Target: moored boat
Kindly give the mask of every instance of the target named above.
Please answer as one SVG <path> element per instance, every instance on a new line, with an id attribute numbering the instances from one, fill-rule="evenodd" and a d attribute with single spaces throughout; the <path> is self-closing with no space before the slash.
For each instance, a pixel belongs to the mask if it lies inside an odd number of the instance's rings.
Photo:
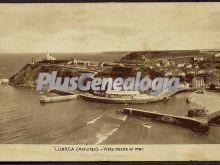
<path id="1" fill-rule="evenodd" d="M 170 98 L 166 95 L 155 96 L 151 96 L 147 94 L 142 94 L 138 91 L 119 91 L 109 90 L 108 92 L 107 90 L 104 96 L 96 95 L 88 93 L 84 94 L 79 94 L 79 98 L 80 98 L 84 100 L 97 102 L 113 104 L 137 104 L 152 103 L 167 100 Z"/>

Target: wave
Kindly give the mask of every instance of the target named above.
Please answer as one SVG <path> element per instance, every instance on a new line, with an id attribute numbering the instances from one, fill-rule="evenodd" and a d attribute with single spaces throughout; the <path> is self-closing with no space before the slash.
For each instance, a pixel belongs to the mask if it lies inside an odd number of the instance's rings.
<path id="1" fill-rule="evenodd" d="M 125 121 L 126 120 L 128 116 L 126 115 L 125 115 L 121 117 L 120 120 Z"/>
<path id="2" fill-rule="evenodd" d="M 101 115 L 96 118 L 88 122 L 87 121 L 87 125 L 93 124 L 104 115 Z"/>
<path id="3" fill-rule="evenodd" d="M 98 134 L 97 137 L 98 139 L 96 143 L 94 144 L 96 145 L 102 143 L 104 141 L 115 132 L 119 129 L 117 128 L 114 129 L 110 132 L 107 134 Z"/>
<path id="4" fill-rule="evenodd" d="M 153 126 L 146 124 L 148 123 L 144 123 L 143 126 L 147 128 L 151 128 Z"/>
<path id="5" fill-rule="evenodd" d="M 118 127 L 121 125 L 119 124 L 113 124 L 113 126 Z"/>
<path id="6" fill-rule="evenodd" d="M 128 116 L 124 114 L 111 114 L 107 113 L 109 114 L 105 113 L 104 115 L 108 118 L 113 119 L 124 121 L 126 120 Z"/>

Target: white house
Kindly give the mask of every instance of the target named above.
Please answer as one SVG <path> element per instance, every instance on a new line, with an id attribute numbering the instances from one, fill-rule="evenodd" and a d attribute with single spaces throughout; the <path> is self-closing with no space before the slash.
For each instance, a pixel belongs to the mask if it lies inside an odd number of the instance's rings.
<path id="1" fill-rule="evenodd" d="M 204 87 L 205 85 L 204 78 L 202 77 L 194 77 L 192 81 L 193 88 L 194 87 Z"/>
<path id="2" fill-rule="evenodd" d="M 192 68 L 192 64 L 189 63 L 184 66 L 187 68 Z"/>
<path id="3" fill-rule="evenodd" d="M 180 63 L 176 66 L 179 68 L 181 68 L 185 66 L 185 63 Z"/>
<path id="4" fill-rule="evenodd" d="M 180 90 L 181 89 L 185 89 L 189 88 L 189 83 L 187 82 L 180 82 L 179 85 Z"/>

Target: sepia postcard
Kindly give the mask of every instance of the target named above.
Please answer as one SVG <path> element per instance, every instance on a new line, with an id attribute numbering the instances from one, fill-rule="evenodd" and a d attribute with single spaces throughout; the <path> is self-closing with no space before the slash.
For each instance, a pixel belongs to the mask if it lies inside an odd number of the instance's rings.
<path id="1" fill-rule="evenodd" d="M 102 161 L 191 160 L 220 160 L 220 12 L 220 3 L 197 3 L 193 2 L 187 3 L 86 3 L 58 4 L 54 3 L 38 4 L 0 4 L 0 161 Z"/>

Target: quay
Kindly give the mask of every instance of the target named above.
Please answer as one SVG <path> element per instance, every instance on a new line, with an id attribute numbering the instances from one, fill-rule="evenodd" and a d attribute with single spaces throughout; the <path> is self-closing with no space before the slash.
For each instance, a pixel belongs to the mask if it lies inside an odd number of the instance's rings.
<path id="1" fill-rule="evenodd" d="M 164 97 L 150 98 L 141 97 L 121 98 L 112 98 L 100 96 L 98 96 L 91 94 L 79 94 L 79 98 L 83 100 L 94 102 L 104 103 L 109 104 L 137 104 L 152 103 L 159 102 L 164 100 L 168 98 Z"/>
<path id="2" fill-rule="evenodd" d="M 176 95 L 180 93 L 186 92 L 195 91 L 198 89 L 196 88 L 189 88 L 187 89 L 179 89 L 178 91 L 174 92 L 168 92 L 165 94 L 158 96 L 148 97 L 150 96 L 146 97 L 142 95 L 138 96 L 128 97 L 113 97 L 99 96 L 87 93 L 83 94 L 79 94 L 79 98 L 83 100 L 94 102 L 104 103 L 109 104 L 144 104 L 155 103 L 165 101 L 167 101 Z"/>
<path id="3" fill-rule="evenodd" d="M 73 95 L 69 95 L 61 96 L 57 96 L 49 97 L 45 95 L 41 96 L 40 101 L 40 103 L 49 103 L 63 101 L 72 100 L 77 99 L 77 95 L 75 94 Z"/>
<path id="4" fill-rule="evenodd" d="M 184 116 L 179 116 L 167 114 L 160 113 L 147 111 L 143 110 L 134 109 L 130 108 L 125 108 L 120 112 L 122 113 L 130 116 L 143 117 L 150 118 L 159 121 L 167 123 L 169 123 L 182 126 L 182 127 L 189 128 L 196 131 L 203 133 L 208 132 L 210 127 L 209 122 L 209 118 L 207 117 L 200 118 L 196 118 Z"/>
<path id="5" fill-rule="evenodd" d="M 91 94 L 90 93 L 76 94 L 71 92 L 65 91 L 55 90 L 57 89 L 50 90 L 51 93 L 55 93 L 62 96 L 54 96 L 52 97 L 42 96 L 40 100 L 41 103 L 55 102 L 68 100 L 75 99 L 81 99 L 87 101 L 103 103 L 110 104 L 147 104 L 160 102 L 165 101 L 167 101 L 177 94 L 184 92 L 194 91 L 197 89 L 191 88 L 189 89 L 181 89 L 175 92 L 168 92 L 160 96 L 149 96 L 145 94 L 139 94 L 128 97 L 129 96 L 124 96 L 124 93 L 120 94 L 121 95 L 117 94 L 119 96 L 117 97 L 112 97 L 108 95 L 103 95 L 103 96 Z M 130 93 L 132 92 L 127 91 Z"/>
<path id="6" fill-rule="evenodd" d="M 53 89 L 54 90 L 50 90 L 50 92 L 55 93 L 61 95 L 74 95 L 74 93 L 66 91 L 64 91 Z"/>

